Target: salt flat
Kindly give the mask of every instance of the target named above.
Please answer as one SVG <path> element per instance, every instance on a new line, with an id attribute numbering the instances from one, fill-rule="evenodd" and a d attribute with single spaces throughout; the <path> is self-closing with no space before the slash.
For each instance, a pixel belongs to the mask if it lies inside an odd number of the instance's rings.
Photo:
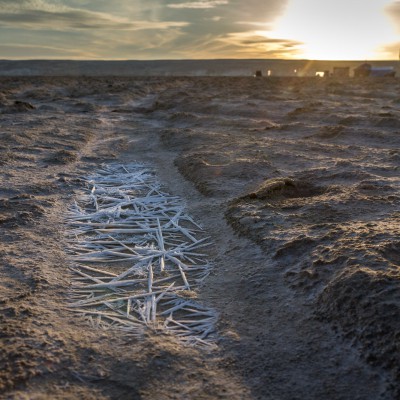
<path id="1" fill-rule="evenodd" d="M 400 85 L 397 79 L 351 79 L 219 77 L 3 77 L 0 81 L 0 237 L 1 364 L 0 389 L 4 398 L 173 399 L 257 399 L 395 399 L 399 394 L 399 239 Z M 206 256 L 215 266 L 198 293 L 199 301 L 219 313 L 217 348 L 210 351 L 184 346 L 172 335 L 148 332 L 140 339 L 110 330 L 95 329 L 64 307 L 70 299 L 71 273 L 69 269 L 64 219 L 70 204 L 85 185 L 85 180 L 103 164 L 135 162 L 152 165 L 168 193 L 184 199 L 191 215 L 202 225 L 214 244 Z"/>

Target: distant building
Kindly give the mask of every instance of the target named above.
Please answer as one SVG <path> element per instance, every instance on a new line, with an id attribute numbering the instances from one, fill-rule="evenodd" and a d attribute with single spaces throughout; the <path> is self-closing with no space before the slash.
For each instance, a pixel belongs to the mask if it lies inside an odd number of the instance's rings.
<path id="1" fill-rule="evenodd" d="M 371 64 L 365 63 L 364 63 L 354 69 L 354 77 L 365 77 L 370 76 L 371 71 L 372 67 Z"/>
<path id="2" fill-rule="evenodd" d="M 354 69 L 354 77 L 369 77 L 367 76 L 376 77 L 394 77 L 396 73 L 394 69 L 394 67 L 372 67 L 371 64 L 365 63 L 361 65 Z"/>
<path id="3" fill-rule="evenodd" d="M 333 70 L 333 76 L 335 77 L 346 78 L 350 76 L 350 67 L 334 67 Z"/>

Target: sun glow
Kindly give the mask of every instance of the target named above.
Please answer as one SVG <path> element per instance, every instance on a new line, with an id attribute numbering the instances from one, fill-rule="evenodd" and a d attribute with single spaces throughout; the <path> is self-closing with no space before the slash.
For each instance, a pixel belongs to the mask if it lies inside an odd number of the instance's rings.
<path id="1" fill-rule="evenodd" d="M 290 0 L 288 6 L 286 14 L 278 21 L 273 36 L 294 39 L 303 43 L 299 48 L 299 53 L 294 56 L 312 59 L 343 60 L 379 59 L 385 56 L 379 54 L 379 50 L 383 45 L 395 41 L 396 36 L 394 28 L 384 10 L 393 1 L 387 0 L 342 0 L 332 1 L 310 0 Z"/>

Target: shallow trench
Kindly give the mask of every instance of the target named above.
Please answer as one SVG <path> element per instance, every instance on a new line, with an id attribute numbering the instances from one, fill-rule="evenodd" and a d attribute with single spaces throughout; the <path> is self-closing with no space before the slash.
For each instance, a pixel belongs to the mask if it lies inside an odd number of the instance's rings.
<path id="1" fill-rule="evenodd" d="M 202 196 L 189 181 L 184 180 L 173 163 L 178 153 L 166 149 L 159 140 L 160 126 L 153 126 L 151 121 L 127 120 L 115 129 L 121 129 L 126 133 L 131 147 L 120 157 L 123 162 L 137 160 L 154 164 L 162 181 L 171 193 L 183 197 L 187 202 L 189 211 L 211 234 L 216 246 L 210 260 L 215 261 L 215 269 L 200 291 L 200 299 L 219 313 L 220 317 L 218 334 L 221 338 L 218 345 L 218 351 L 223 363 L 243 385 L 243 393 L 237 392 L 235 398 L 286 399 L 322 398 L 343 399 L 365 399 L 390 398 L 390 394 L 386 391 L 388 383 L 387 376 L 381 370 L 367 366 L 360 358 L 357 349 L 333 331 L 329 326 L 315 318 L 305 296 L 290 289 L 285 285 L 282 271 L 274 265 L 270 254 L 266 254 L 253 242 L 238 236 L 225 221 L 226 199 L 216 196 Z"/>

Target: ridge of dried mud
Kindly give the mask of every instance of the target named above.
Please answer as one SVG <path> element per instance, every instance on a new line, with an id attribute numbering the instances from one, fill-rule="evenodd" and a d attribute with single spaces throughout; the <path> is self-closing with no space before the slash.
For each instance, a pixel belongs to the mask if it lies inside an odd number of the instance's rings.
<path id="1" fill-rule="evenodd" d="M 303 399 L 393 399 L 399 397 L 400 322 L 399 166 L 400 118 L 397 80 L 354 80 L 342 82 L 328 79 L 173 78 L 2 78 L 0 93 L 0 236 L 0 342 L 0 394 L 5 398 L 182 399 Z M 63 213 L 82 183 L 79 177 L 112 160 L 149 162 L 155 165 L 169 190 L 187 199 L 189 210 L 208 229 L 216 244 L 211 253 L 217 267 L 199 295 L 220 313 L 220 341 L 218 351 L 207 353 L 181 346 L 173 337 L 149 334 L 143 342 L 108 331 L 97 332 L 67 311 L 69 276 L 62 227 Z"/>

